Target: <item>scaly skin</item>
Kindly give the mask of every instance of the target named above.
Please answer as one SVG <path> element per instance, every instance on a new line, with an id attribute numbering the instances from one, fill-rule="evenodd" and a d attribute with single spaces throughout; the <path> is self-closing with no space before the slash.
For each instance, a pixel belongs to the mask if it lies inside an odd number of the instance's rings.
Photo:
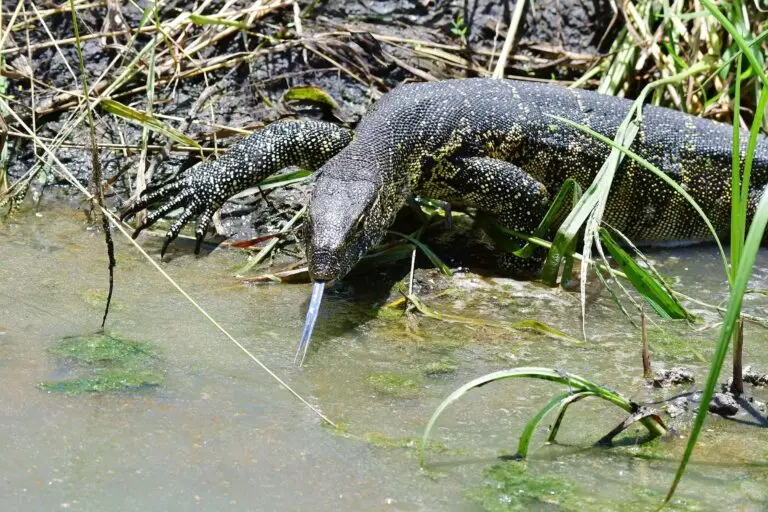
<path id="1" fill-rule="evenodd" d="M 329 124 L 310 121 L 276 123 L 240 142 L 217 161 L 200 166 L 162 188 L 147 194 L 122 213 L 124 217 L 155 204 L 161 204 L 136 231 L 136 235 L 169 210 L 182 206 L 187 208 L 168 233 L 166 246 L 193 214 L 201 214 L 197 235 L 200 241 L 214 211 L 228 198 L 289 164 L 320 169 L 308 213 L 307 252 L 312 279 L 329 281 L 342 278 L 369 248 L 378 243 L 408 197 L 416 195 L 449 201 L 458 206 L 475 207 L 496 217 L 505 228 L 529 232 L 539 223 L 549 201 L 568 177 L 588 187 L 611 149 L 595 139 L 548 116 L 555 115 L 583 124 L 612 139 L 633 102 L 582 90 L 565 89 L 555 86 L 502 80 L 468 79 L 400 86 L 375 104 L 352 133 Z M 657 166 L 683 186 L 707 214 L 718 232 L 728 232 L 730 211 L 731 127 L 663 108 L 645 106 L 642 127 L 631 149 Z M 637 242 L 708 239 L 707 227 L 686 201 L 658 178 L 626 157 L 615 177 L 604 220 Z M 768 139 L 760 135 L 753 165 L 749 214 L 768 187 Z M 745 131 L 741 137 L 743 152 L 749 136 Z"/>

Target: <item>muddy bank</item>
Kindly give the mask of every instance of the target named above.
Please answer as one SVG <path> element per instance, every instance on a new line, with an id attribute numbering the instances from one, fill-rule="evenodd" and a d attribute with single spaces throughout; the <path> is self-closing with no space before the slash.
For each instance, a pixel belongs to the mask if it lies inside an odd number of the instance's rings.
<path id="1" fill-rule="evenodd" d="M 160 40 L 150 50 L 155 32 L 151 22 L 131 35 L 125 30 L 141 27 L 143 11 L 154 5 L 145 1 L 115 9 L 96 4 L 77 9 L 87 80 L 93 96 L 108 92 L 109 97 L 140 112 L 148 112 L 203 146 L 204 151 L 189 149 L 159 133 L 148 132 L 148 153 L 142 162 L 142 127 L 97 108 L 96 132 L 108 197 L 113 205 L 120 205 L 137 189 L 136 173 L 141 169 L 151 183 L 194 165 L 204 156 L 224 150 L 244 132 L 289 115 L 324 119 L 353 126 L 375 99 L 403 81 L 451 78 L 489 74 L 503 42 L 514 3 L 503 1 L 446 2 L 397 0 L 374 2 L 324 2 L 305 5 L 296 13 L 290 4 L 272 2 L 255 11 L 250 2 L 211 2 L 201 12 L 193 2 L 162 6 L 156 15 L 174 44 Z M 9 88 L 15 92 L 15 112 L 31 125 L 34 116 L 37 135 L 48 144 L 64 133 L 70 134 L 55 154 L 80 182 L 87 185 L 91 172 L 88 130 L 83 122 L 72 129 L 68 121 L 81 93 L 71 14 L 67 9 L 46 11 L 41 15 L 56 41 L 55 45 L 32 12 L 22 12 L 4 47 Z M 554 1 L 527 6 L 518 37 L 517 51 L 508 62 L 507 72 L 512 75 L 568 78 L 591 65 L 613 16 L 607 2 L 598 0 L 588 2 Z M 306 195 L 307 183 L 271 192 L 272 205 L 257 198 L 229 206 L 224 212 L 238 212 L 234 221 L 217 225 L 221 233 L 251 232 L 252 225 L 277 225 L 289 218 Z M 27 180 L 36 160 L 32 140 L 12 133 L 9 139 L 8 181 L 27 183 L 36 198 L 49 186 L 69 188 L 67 181 L 48 167 L 34 169 L 35 177 Z M 332 109 L 317 102 L 285 100 L 286 91 L 304 84 L 319 87 L 331 96 L 339 107 Z M 251 9 L 251 13 L 235 17 L 238 28 L 212 21 Z M 148 99 L 148 71 L 153 64 L 157 80 L 150 103 Z M 209 17 L 207 23 L 188 21 L 192 11 Z M 113 88 L 131 60 L 136 59 L 125 80 Z M 118 21 L 104 25 L 104 18 Z"/>

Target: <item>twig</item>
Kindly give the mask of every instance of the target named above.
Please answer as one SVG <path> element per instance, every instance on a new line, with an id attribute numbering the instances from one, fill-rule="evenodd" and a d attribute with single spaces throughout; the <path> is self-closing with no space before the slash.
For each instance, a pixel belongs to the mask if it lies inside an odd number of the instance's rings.
<path id="1" fill-rule="evenodd" d="M 505 41 L 499 56 L 496 67 L 493 73 L 493 78 L 503 78 L 508 58 L 511 52 L 524 9 L 526 4 L 526 0 L 517 0 L 515 6 L 510 23 Z"/>
<path id="2" fill-rule="evenodd" d="M 114 270 L 116 263 L 114 252 L 114 245 L 111 234 L 111 227 L 107 217 L 102 182 L 102 172 L 96 140 L 95 124 L 90 106 L 90 102 L 86 101 L 86 109 L 91 143 L 92 165 L 91 186 L 95 197 L 90 200 L 102 211 L 101 216 L 107 250 L 109 280 L 108 293 L 101 325 L 103 330 L 109 311 L 114 285 Z M 76 46 L 81 72 L 81 83 L 83 90 L 83 95 L 88 98 L 88 89 L 86 72 L 79 35 L 79 29 L 76 11 L 74 7 L 74 0 L 69 0 L 75 36 L 78 41 Z"/>

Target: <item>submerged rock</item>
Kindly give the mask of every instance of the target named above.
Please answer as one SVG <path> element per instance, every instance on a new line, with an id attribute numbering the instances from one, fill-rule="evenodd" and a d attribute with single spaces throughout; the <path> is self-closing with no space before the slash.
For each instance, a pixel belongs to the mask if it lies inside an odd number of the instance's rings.
<path id="1" fill-rule="evenodd" d="M 678 398 L 669 403 L 665 408 L 666 412 L 671 418 L 675 418 L 682 415 L 688 410 L 689 400 L 684 397 L 678 397 Z"/>
<path id="2" fill-rule="evenodd" d="M 715 393 L 709 405 L 709 411 L 726 417 L 736 415 L 740 409 L 738 403 L 733 395 L 729 393 Z"/>
<path id="3" fill-rule="evenodd" d="M 694 383 L 695 379 L 693 373 L 690 369 L 683 367 L 676 367 L 669 369 L 660 369 L 656 371 L 653 381 L 653 386 L 658 388 L 667 387 L 671 385 L 677 385 Z"/>

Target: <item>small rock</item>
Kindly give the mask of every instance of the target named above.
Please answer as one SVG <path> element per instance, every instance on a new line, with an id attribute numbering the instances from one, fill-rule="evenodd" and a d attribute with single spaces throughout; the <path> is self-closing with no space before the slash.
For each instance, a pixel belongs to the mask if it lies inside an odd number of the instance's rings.
<path id="1" fill-rule="evenodd" d="M 709 405 L 709 411 L 726 417 L 735 415 L 738 412 L 739 406 L 732 394 L 725 393 L 715 393 Z"/>
<path id="2" fill-rule="evenodd" d="M 672 418 L 674 418 L 681 415 L 685 412 L 685 408 L 681 407 L 674 403 L 671 403 L 666 406 L 666 411 L 668 415 Z"/>
<path id="3" fill-rule="evenodd" d="M 687 397 L 682 396 L 676 398 L 672 400 L 664 407 L 668 415 L 672 418 L 674 418 L 681 415 L 688 410 L 689 406 L 689 401 Z"/>
<path id="4" fill-rule="evenodd" d="M 694 383 L 695 381 L 692 371 L 684 367 L 675 367 L 668 370 L 662 369 L 656 371 L 653 382 L 653 386 L 658 388 L 667 387 L 671 385 L 676 385 Z"/>
<path id="5" fill-rule="evenodd" d="M 751 366 L 747 366 L 743 371 L 743 378 L 744 382 L 752 384 L 754 386 L 768 386 L 768 373 L 764 373 L 762 374 L 754 370 Z"/>

